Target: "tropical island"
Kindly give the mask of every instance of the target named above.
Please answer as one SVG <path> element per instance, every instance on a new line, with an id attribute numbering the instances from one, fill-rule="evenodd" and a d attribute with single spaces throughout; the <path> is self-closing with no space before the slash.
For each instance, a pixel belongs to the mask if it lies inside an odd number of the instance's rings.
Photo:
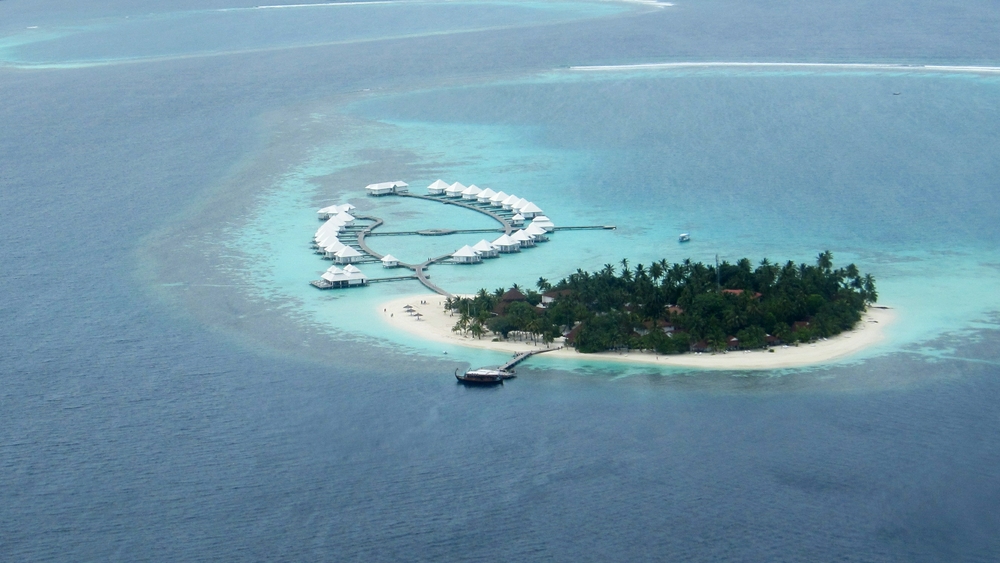
<path id="1" fill-rule="evenodd" d="M 539 278 L 534 289 L 481 289 L 475 296 L 447 298 L 442 305 L 456 319 L 451 331 L 479 339 L 490 333 L 492 339 L 510 339 L 546 343 L 562 338 L 579 353 L 638 350 L 667 355 L 688 353 L 750 350 L 826 339 L 855 328 L 868 308 L 878 297 L 873 276 L 861 273 L 854 264 L 835 269 L 831 252 L 820 253 L 815 265 L 788 262 L 781 266 L 764 259 L 755 269 L 748 259 L 711 265 L 689 261 L 669 264 L 664 260 L 631 268 L 625 259 L 619 269 L 610 264 L 595 272 L 578 271 L 554 284 Z"/>

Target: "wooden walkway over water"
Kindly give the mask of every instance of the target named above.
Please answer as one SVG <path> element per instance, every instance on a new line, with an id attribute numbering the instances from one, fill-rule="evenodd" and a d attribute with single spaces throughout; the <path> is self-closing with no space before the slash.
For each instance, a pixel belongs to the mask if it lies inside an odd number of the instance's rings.
<path id="1" fill-rule="evenodd" d="M 429 229 L 414 231 L 375 231 L 385 223 L 380 217 L 357 214 L 354 219 L 371 222 L 366 225 L 354 225 L 347 227 L 339 238 L 346 244 L 356 246 L 369 257 L 357 263 L 379 263 L 384 256 L 368 246 L 366 239 L 373 236 L 402 236 L 409 235 L 432 236 L 473 233 L 496 233 L 501 232 L 508 235 L 512 233 L 513 226 L 508 215 L 512 216 L 515 212 L 504 210 L 495 210 L 486 205 L 441 197 L 404 193 L 397 193 L 398 196 L 426 200 L 464 208 L 486 215 L 500 223 L 500 227 L 477 229 Z M 451 257 L 451 252 L 425 261 L 419 264 L 399 262 L 399 266 L 414 271 L 413 275 L 369 278 L 368 283 L 390 282 L 416 279 L 431 291 L 446 297 L 453 297 L 450 293 L 430 281 L 427 269 L 431 265 L 445 261 Z M 615 226 L 603 225 L 584 226 L 554 227 L 555 231 L 584 230 L 615 230 Z M 333 285 L 323 280 L 310 282 L 315 287 L 322 289 L 330 289 Z M 542 350 L 528 353 L 519 359 L 512 360 L 512 366 L 536 353 L 550 350 Z"/>
<path id="2" fill-rule="evenodd" d="M 531 356 L 547 352 L 558 350 L 563 348 L 561 345 L 556 347 L 519 353 L 506 363 L 499 367 L 500 370 L 505 371 L 511 371 L 515 366 L 531 357 Z"/>

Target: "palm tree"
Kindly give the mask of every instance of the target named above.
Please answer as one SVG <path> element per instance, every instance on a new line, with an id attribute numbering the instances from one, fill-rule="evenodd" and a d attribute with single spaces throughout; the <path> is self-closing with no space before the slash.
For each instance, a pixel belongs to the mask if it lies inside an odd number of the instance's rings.
<path id="1" fill-rule="evenodd" d="M 551 289 L 551 283 L 547 279 L 543 277 L 539 277 L 538 282 L 537 280 L 536 285 L 541 292 L 547 291 Z"/>
<path id="2" fill-rule="evenodd" d="M 663 276 L 664 272 L 664 267 L 658 262 L 653 262 L 650 267 L 650 275 L 655 284 Z"/>
<path id="3" fill-rule="evenodd" d="M 878 297 L 875 285 L 875 278 L 870 274 L 865 274 L 863 282 L 863 296 L 866 302 L 871 303 L 875 303 Z"/>
<path id="4" fill-rule="evenodd" d="M 827 272 L 832 268 L 833 262 L 833 257 L 832 253 L 828 249 L 818 255 L 817 260 L 817 266 L 823 270 Z"/>

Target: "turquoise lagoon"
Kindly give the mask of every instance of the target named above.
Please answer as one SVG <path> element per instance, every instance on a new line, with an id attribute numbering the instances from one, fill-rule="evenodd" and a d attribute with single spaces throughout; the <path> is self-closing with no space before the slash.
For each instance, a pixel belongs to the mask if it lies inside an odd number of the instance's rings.
<path id="1" fill-rule="evenodd" d="M 363 196 L 364 183 L 402 178 L 418 193 L 437 178 L 506 191 L 535 201 L 559 226 L 616 224 L 616 231 L 558 232 L 538 247 L 473 266 L 433 266 L 433 281 L 454 293 L 518 284 L 531 287 L 540 276 L 554 281 L 580 268 L 594 271 L 606 263 L 696 260 L 812 260 L 821 249 L 833 250 L 837 264 L 855 263 L 878 278 L 881 302 L 899 313 L 884 343 L 846 361 L 904 350 L 945 357 L 950 351 L 926 345 L 940 336 L 991 325 L 988 314 L 1000 309 L 996 240 L 1000 218 L 991 204 L 998 170 L 992 157 L 1000 148 L 1000 81 L 990 76 L 902 70 L 768 69 L 683 69 L 588 73 L 565 70 L 515 80 L 365 97 L 337 107 L 338 115 L 366 123 L 348 137 L 317 145 L 255 202 L 250 221 L 232 231 L 231 247 L 243 250 L 251 291 L 276 302 L 291 302 L 299 322 L 430 355 L 451 354 L 475 363 L 499 359 L 496 354 L 446 347 L 393 331 L 375 313 L 379 303 L 398 296 L 425 292 L 417 282 L 378 284 L 360 290 L 320 292 L 305 284 L 329 266 L 306 246 L 317 225 L 315 208 L 344 201 L 387 220 L 386 230 L 490 227 L 486 216 L 429 202 Z M 386 237 L 369 239 L 377 250 L 416 262 L 491 237 L 473 234 L 444 237 Z M 372 278 L 388 274 L 379 265 L 361 267 Z M 693 242 L 679 246 L 676 234 L 689 231 Z M 321 123 L 328 114 L 314 112 L 310 119 Z"/>

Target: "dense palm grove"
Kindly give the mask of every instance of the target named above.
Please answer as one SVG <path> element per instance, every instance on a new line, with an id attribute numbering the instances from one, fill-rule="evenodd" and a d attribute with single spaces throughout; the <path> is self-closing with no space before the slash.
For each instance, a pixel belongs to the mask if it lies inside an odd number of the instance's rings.
<path id="1" fill-rule="evenodd" d="M 779 343 L 793 343 L 831 336 L 855 327 L 867 305 L 877 301 L 875 281 L 871 274 L 862 275 L 854 264 L 835 269 L 831 252 L 821 252 L 815 265 L 788 263 L 779 266 L 764 259 L 756 268 L 745 258 L 734 264 L 723 262 L 717 266 L 690 262 L 668 264 L 665 260 L 631 268 L 626 260 L 591 273 L 580 270 L 554 285 L 540 278 L 536 290 L 481 290 L 475 297 L 449 299 L 445 304 L 458 318 L 454 330 L 480 338 L 490 332 L 498 338 L 532 338 L 549 342 L 562 335 L 581 352 L 597 352 L 624 348 L 651 350 L 664 354 L 708 350 L 751 349 Z"/>

